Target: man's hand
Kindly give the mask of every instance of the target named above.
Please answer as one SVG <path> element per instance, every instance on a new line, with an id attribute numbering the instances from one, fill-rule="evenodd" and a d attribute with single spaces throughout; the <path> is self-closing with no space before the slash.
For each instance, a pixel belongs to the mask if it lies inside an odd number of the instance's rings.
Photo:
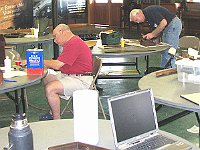
<path id="1" fill-rule="evenodd" d="M 158 36 L 164 29 L 166 27 L 167 23 L 166 19 L 163 19 L 160 23 L 157 28 L 152 31 L 152 32 L 145 35 L 143 35 L 143 38 L 147 39 L 151 39 Z"/>
<path id="2" fill-rule="evenodd" d="M 23 67 L 25 67 L 27 65 L 27 61 L 25 60 L 21 60 L 21 64 L 19 64 Z"/>
<path id="3" fill-rule="evenodd" d="M 154 35 L 151 33 L 147 33 L 149 34 L 143 35 L 144 40 L 145 39 L 150 39 L 154 38 Z"/>

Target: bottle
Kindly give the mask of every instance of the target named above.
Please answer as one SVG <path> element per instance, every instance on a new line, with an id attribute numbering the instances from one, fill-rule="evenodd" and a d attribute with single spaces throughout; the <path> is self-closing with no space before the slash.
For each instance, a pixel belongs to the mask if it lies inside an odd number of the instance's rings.
<path id="1" fill-rule="evenodd" d="M 10 60 L 8 56 L 6 56 L 6 59 L 4 61 L 5 68 L 5 72 L 7 72 L 11 71 L 11 58 Z"/>
<path id="2" fill-rule="evenodd" d="M 14 115 L 13 116 L 12 121 L 10 127 L 10 131 L 8 133 L 9 142 L 9 146 L 10 150 L 33 150 L 33 138 L 32 131 L 29 125 L 26 117 L 25 114 L 18 113 Z"/>
<path id="3" fill-rule="evenodd" d="M 123 48 L 125 44 L 125 42 L 122 36 L 121 41 L 121 47 Z"/>

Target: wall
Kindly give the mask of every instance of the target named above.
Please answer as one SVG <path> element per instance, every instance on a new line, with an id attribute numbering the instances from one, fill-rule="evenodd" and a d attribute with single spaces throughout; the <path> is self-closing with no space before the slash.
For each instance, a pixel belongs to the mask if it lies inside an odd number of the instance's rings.
<path id="1" fill-rule="evenodd" d="M 27 28 L 32 26 L 33 21 L 33 17 L 32 10 L 31 12 L 33 6 L 32 5 L 32 0 L 0 0 L 0 29 L 15 28 Z"/>
<path id="2" fill-rule="evenodd" d="M 104 24 L 114 26 L 120 26 L 121 13 L 121 9 L 122 3 L 111 3 L 110 1 L 107 3 L 95 3 L 95 1 L 93 0 L 88 3 L 88 23 L 93 24 Z"/>

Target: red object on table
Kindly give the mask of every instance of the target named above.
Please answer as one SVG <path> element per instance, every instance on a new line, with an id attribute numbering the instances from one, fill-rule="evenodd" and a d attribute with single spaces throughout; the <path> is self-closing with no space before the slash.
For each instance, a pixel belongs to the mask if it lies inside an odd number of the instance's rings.
<path id="1" fill-rule="evenodd" d="M 21 65 L 21 61 L 15 61 L 15 63 L 18 67 L 19 66 Z"/>

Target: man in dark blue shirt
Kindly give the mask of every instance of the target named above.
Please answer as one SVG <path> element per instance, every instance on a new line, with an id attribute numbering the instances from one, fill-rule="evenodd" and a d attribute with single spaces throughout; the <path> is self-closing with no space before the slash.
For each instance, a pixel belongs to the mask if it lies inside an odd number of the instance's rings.
<path id="1" fill-rule="evenodd" d="M 145 8 L 143 10 L 139 9 L 133 9 L 130 13 L 130 21 L 141 23 L 145 21 L 147 21 L 149 24 L 153 29 L 153 31 L 143 36 L 143 38 L 150 39 L 154 38 L 160 35 L 162 35 L 162 41 L 170 45 L 174 48 L 177 49 L 179 44 L 179 38 L 182 28 L 182 24 L 180 19 L 174 14 L 167 9 L 163 7 L 157 5 L 153 5 Z M 164 67 L 167 63 L 170 58 L 170 57 L 168 54 L 168 49 L 162 53 L 161 67 Z M 175 68 L 175 57 L 171 62 L 172 68 Z"/>

